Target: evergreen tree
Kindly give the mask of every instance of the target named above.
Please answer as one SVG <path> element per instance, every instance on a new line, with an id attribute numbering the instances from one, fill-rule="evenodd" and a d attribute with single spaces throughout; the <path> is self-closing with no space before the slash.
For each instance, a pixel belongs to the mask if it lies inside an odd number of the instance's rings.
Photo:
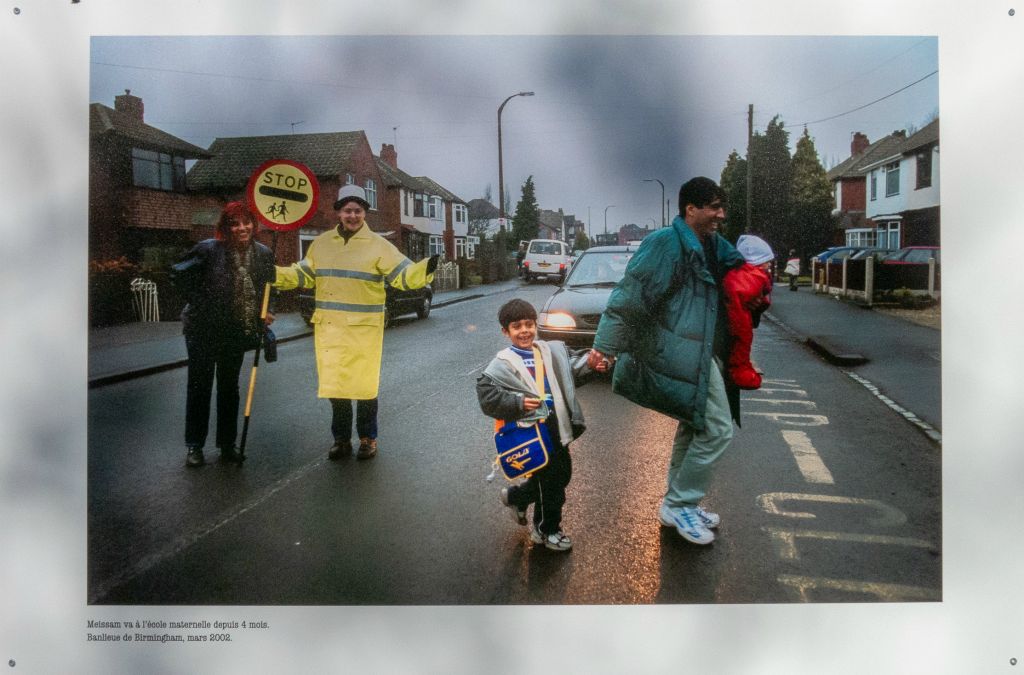
<path id="1" fill-rule="evenodd" d="M 788 144 L 788 133 L 777 114 L 769 123 L 764 134 L 755 133 L 752 139 L 750 156 L 747 160 L 752 162 L 752 190 L 751 223 L 747 224 L 747 231 L 765 239 L 777 253 L 783 248 L 788 228 L 787 221 L 791 215 L 790 200 L 793 169 Z"/>
<path id="2" fill-rule="evenodd" d="M 580 232 L 577 236 L 574 243 L 574 250 L 587 250 L 591 245 L 588 237 L 585 232 Z"/>
<path id="3" fill-rule="evenodd" d="M 535 189 L 531 174 L 527 179 L 522 188 L 522 196 L 516 207 L 515 213 L 512 219 L 511 236 L 511 241 L 517 243 L 523 240 L 527 241 L 537 238 L 539 231 L 539 208 L 535 196 Z"/>
<path id="4" fill-rule="evenodd" d="M 813 142 L 806 128 L 798 140 L 792 162 L 792 184 L 790 194 L 790 205 L 791 211 L 785 236 L 779 243 L 782 247 L 775 250 L 778 256 L 785 256 L 793 247 L 803 259 L 814 254 L 830 245 L 834 223 L 831 214 L 834 200 L 831 186 L 825 170 L 821 164 Z"/>
<path id="5" fill-rule="evenodd" d="M 727 202 L 726 219 L 723 226 L 723 236 L 735 243 L 739 235 L 746 231 L 747 160 L 741 156 L 733 149 L 721 174 L 720 184 L 727 195 Z"/>

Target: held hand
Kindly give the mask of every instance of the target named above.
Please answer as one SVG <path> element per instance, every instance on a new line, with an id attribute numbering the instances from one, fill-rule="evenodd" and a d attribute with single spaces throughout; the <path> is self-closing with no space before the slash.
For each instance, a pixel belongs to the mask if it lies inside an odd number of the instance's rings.
<path id="1" fill-rule="evenodd" d="M 275 319 L 274 315 L 270 312 L 268 311 L 265 318 L 264 319 L 265 325 L 269 327 L 274 321 Z"/>
<path id="2" fill-rule="evenodd" d="M 607 356 L 595 349 L 591 349 L 587 358 L 587 363 L 590 368 L 597 372 L 607 372 L 615 361 L 614 357 Z"/>
<path id="3" fill-rule="evenodd" d="M 523 399 L 524 407 L 525 411 L 531 411 L 535 410 L 540 407 L 541 402 L 542 401 L 538 398 L 527 397 Z"/>
<path id="4" fill-rule="evenodd" d="M 426 268 L 426 272 L 428 275 L 434 273 L 439 262 L 440 257 L 438 253 L 429 258 Z"/>

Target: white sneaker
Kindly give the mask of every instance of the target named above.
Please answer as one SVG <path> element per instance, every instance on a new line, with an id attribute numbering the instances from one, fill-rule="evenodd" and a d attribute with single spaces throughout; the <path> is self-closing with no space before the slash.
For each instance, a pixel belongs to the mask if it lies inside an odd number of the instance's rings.
<path id="1" fill-rule="evenodd" d="M 703 508 L 698 505 L 695 509 L 699 517 L 706 527 L 710 529 L 716 528 L 720 524 L 721 520 L 718 514 L 704 510 Z"/>
<path id="2" fill-rule="evenodd" d="M 572 542 L 570 538 L 561 531 L 553 534 L 545 535 L 535 528 L 535 526 L 531 526 L 530 531 L 530 539 L 535 544 L 539 544 L 543 543 L 546 548 L 556 551 L 569 551 L 572 547 Z"/>
<path id="3" fill-rule="evenodd" d="M 715 540 L 714 533 L 710 530 L 701 517 L 699 507 L 686 507 L 675 509 L 662 505 L 659 511 L 659 519 L 662 525 L 676 528 L 677 532 L 686 540 L 696 544 L 703 545 L 709 544 Z"/>
<path id="4" fill-rule="evenodd" d="M 509 487 L 503 487 L 500 492 L 500 498 L 503 505 L 510 508 L 511 514 L 514 521 L 521 525 L 527 525 L 527 515 L 525 509 L 521 509 L 509 502 Z"/>

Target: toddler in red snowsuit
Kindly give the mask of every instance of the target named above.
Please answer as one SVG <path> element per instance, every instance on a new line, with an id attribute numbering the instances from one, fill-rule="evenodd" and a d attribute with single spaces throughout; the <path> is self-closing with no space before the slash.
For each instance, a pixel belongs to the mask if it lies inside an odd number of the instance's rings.
<path id="1" fill-rule="evenodd" d="M 766 301 L 764 308 L 769 304 L 772 285 L 768 270 L 775 256 L 770 246 L 761 238 L 751 235 L 740 235 L 736 247 L 747 262 L 727 272 L 723 279 L 724 300 L 728 322 L 729 348 L 726 372 L 729 380 L 742 389 L 757 389 L 761 386 L 762 378 L 751 362 L 750 358 L 755 318 L 745 305 L 752 300 L 763 296 Z"/>

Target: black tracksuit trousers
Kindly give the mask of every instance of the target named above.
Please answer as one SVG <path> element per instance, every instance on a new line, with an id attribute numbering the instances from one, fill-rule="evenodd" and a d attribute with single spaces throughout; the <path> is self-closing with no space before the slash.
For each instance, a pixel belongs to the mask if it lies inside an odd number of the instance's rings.
<path id="1" fill-rule="evenodd" d="M 509 488 L 508 497 L 510 503 L 523 510 L 534 503 L 533 522 L 536 528 L 544 535 L 558 533 L 561 529 L 562 510 L 566 499 L 566 488 L 572 477 L 572 462 L 570 452 L 561 442 L 557 420 L 553 415 L 547 419 L 546 423 L 552 443 L 549 453 L 549 460 L 547 465 L 535 472 L 524 482 Z"/>

